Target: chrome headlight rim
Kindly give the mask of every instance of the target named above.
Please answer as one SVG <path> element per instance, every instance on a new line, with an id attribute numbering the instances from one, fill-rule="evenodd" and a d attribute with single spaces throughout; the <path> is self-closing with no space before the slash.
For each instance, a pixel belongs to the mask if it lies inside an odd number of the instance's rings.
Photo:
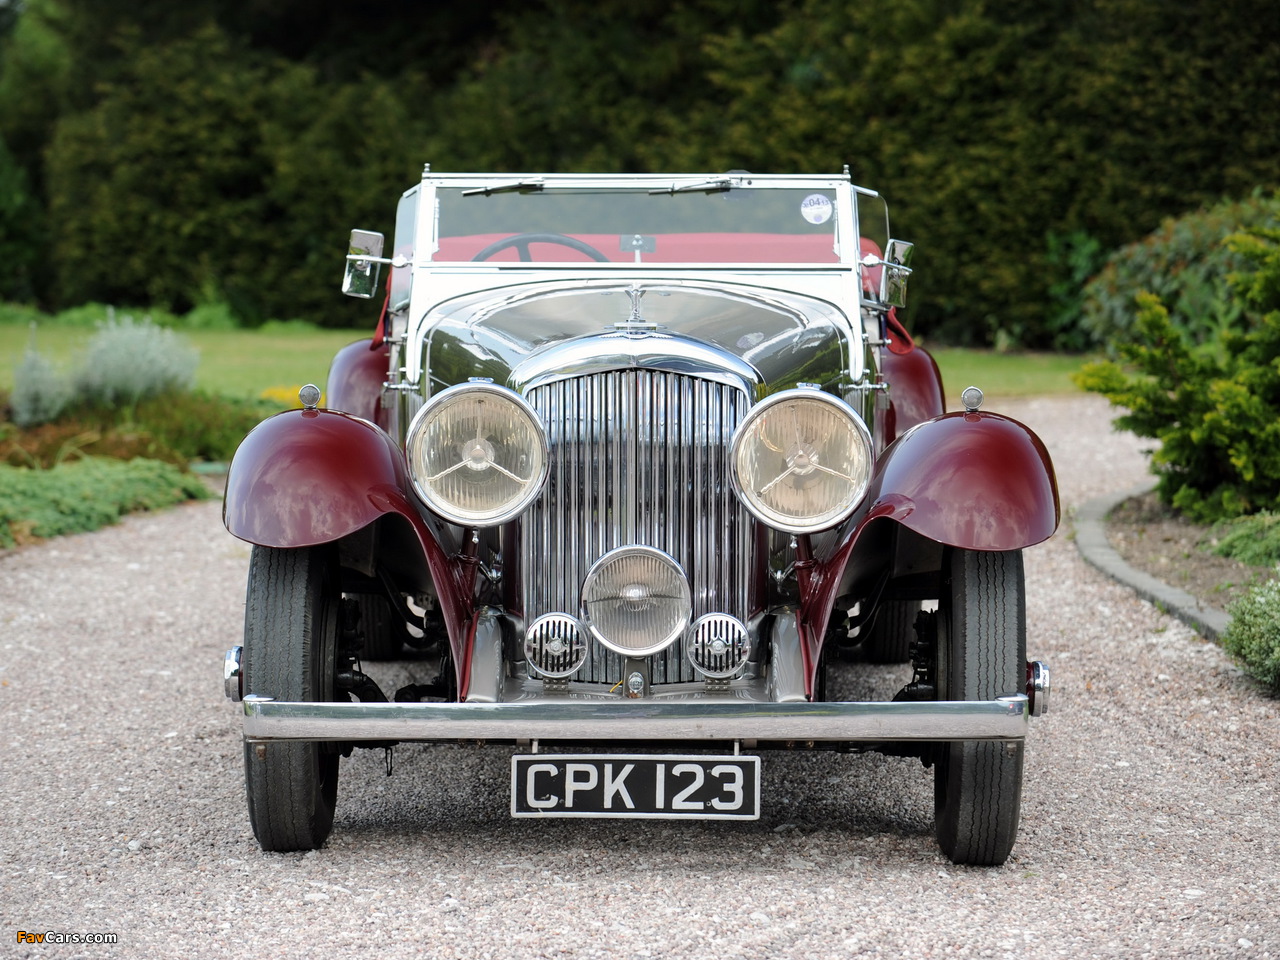
<path id="1" fill-rule="evenodd" d="M 812 387 L 797 387 L 778 392 L 755 404 L 746 414 L 735 430 L 730 443 L 730 478 L 732 487 L 739 500 L 754 517 L 771 528 L 796 535 L 816 533 L 836 527 L 849 518 L 862 501 L 870 484 L 874 462 L 874 445 L 869 429 L 861 417 L 842 399 Z M 759 419 L 779 405 L 795 401 L 810 402 L 827 405 L 847 421 L 862 448 L 863 458 L 861 476 L 856 478 L 855 493 L 841 509 L 826 511 L 807 523 L 780 514 L 762 505 L 744 486 L 739 467 L 742 449 Z"/>
<path id="2" fill-rule="evenodd" d="M 687 574 L 676 559 L 661 549 L 647 545 L 633 544 L 612 549 L 595 561 L 583 581 L 580 593 L 582 599 L 580 623 L 586 628 L 590 637 L 606 649 L 628 659 L 641 659 L 660 653 L 673 645 L 684 636 L 692 619 L 692 591 Z M 607 566 L 621 559 L 636 556 L 645 556 L 659 561 L 672 570 L 681 589 L 679 617 L 675 626 L 660 640 L 641 647 L 626 647 L 603 633 L 592 619 L 588 606 L 592 586 Z"/>
<path id="3" fill-rule="evenodd" d="M 549 471 L 550 449 L 546 426 L 537 412 L 524 398 L 511 389 L 485 381 L 472 381 L 452 386 L 433 395 L 415 414 L 408 427 L 404 449 L 409 480 L 419 499 L 436 514 L 456 525 L 471 528 L 482 528 L 496 526 L 509 522 L 524 513 L 543 491 Z M 454 509 L 449 502 L 434 494 L 429 486 L 421 482 L 415 464 L 419 460 L 416 451 L 431 419 L 447 406 L 478 394 L 512 405 L 529 423 L 539 464 L 534 476 L 530 478 L 523 493 L 505 504 L 500 510 L 467 513 Z"/>

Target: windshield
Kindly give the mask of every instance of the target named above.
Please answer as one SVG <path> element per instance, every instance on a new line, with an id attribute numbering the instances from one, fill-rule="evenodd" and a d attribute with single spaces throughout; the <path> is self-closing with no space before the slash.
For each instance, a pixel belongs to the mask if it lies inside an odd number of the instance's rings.
<path id="1" fill-rule="evenodd" d="M 592 261 L 623 263 L 836 263 L 836 194 L 833 189 L 730 186 L 730 180 L 710 180 L 701 184 L 664 189 L 591 190 L 544 187 L 537 183 L 513 183 L 486 189 L 437 188 L 439 248 L 432 259 L 452 262 L 482 260 L 501 262 L 580 263 Z"/>

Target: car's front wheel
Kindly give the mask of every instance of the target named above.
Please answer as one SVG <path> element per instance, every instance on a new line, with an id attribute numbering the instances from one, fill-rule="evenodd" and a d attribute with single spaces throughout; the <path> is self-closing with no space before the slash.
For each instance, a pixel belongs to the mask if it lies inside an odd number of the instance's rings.
<path id="1" fill-rule="evenodd" d="M 285 701 L 333 701 L 336 650 L 338 641 L 340 592 L 333 552 L 321 547 L 282 549 L 254 546 L 250 563 L 242 670 L 245 692 Z M 291 851 L 320 848 L 331 831 L 336 803 L 339 757 L 330 746 L 317 742 L 279 742 L 260 744 L 246 743 L 244 749 L 248 805 L 251 824 L 263 851 Z"/>
<path id="2" fill-rule="evenodd" d="M 940 698 L 951 700 L 989 700 L 1021 690 L 1025 684 L 1025 606 L 1023 565 L 1021 551 L 983 552 L 957 549 L 949 551 L 939 608 L 937 645 Z M 1023 773 L 1023 744 L 988 741 L 967 741 L 941 744 L 935 766 L 935 810 L 937 839 L 944 853 L 957 864 L 1000 865 L 1008 858 L 1018 830 Z"/>

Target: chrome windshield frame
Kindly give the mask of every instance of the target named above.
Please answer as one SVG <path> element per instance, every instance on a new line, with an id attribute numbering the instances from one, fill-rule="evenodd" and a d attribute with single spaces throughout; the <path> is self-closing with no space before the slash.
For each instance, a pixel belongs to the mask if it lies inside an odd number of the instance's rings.
<path id="1" fill-rule="evenodd" d="M 434 173 L 426 171 L 420 184 L 411 303 L 407 320 L 408 339 L 418 344 L 430 336 L 431 312 L 448 300 L 488 290 L 498 291 L 528 283 L 725 282 L 799 294 L 838 304 L 849 345 L 849 377 L 852 383 L 861 376 L 861 290 L 856 197 L 877 195 L 850 182 L 847 175 L 665 174 L 518 174 Z M 483 191 L 499 192 L 537 181 L 540 195 L 565 191 L 620 192 L 636 194 L 676 191 L 716 181 L 728 183 L 730 189 L 827 190 L 835 194 L 833 241 L 838 260 L 824 263 L 622 262 L 559 263 L 432 260 L 439 246 L 439 189 L 479 191 L 474 202 L 484 203 Z M 419 351 L 411 349 L 405 354 L 404 382 L 420 386 L 424 374 Z"/>

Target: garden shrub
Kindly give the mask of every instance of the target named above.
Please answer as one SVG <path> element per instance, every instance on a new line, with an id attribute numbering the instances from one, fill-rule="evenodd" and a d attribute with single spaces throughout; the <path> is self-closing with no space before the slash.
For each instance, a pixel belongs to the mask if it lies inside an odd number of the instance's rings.
<path id="1" fill-rule="evenodd" d="M 229 461 L 244 436 L 264 418 L 278 411 L 279 407 L 268 402 L 232 399 L 202 392 L 172 392 L 139 403 L 133 414 L 134 424 L 165 447 L 179 455 L 182 461 L 201 460 L 222 462 Z"/>
<path id="2" fill-rule="evenodd" d="M 1141 294 L 1134 330 L 1116 347 L 1133 372 L 1112 361 L 1086 365 L 1074 379 L 1084 389 L 1097 392 L 1128 411 L 1114 421 L 1120 428 L 1161 441 L 1152 458 L 1152 470 L 1158 478 L 1157 490 L 1162 500 L 1198 522 L 1210 522 L 1280 508 L 1280 365 L 1274 362 L 1280 355 L 1280 229 L 1259 229 L 1251 234 L 1231 237 L 1230 248 L 1258 268 L 1255 272 L 1233 278 L 1234 294 L 1241 308 L 1237 329 L 1225 329 L 1206 343 L 1197 343 L 1189 332 L 1174 325 L 1164 304 L 1152 293 Z"/>
<path id="3" fill-rule="evenodd" d="M 10 405 L 14 423 L 23 428 L 49 422 L 56 419 L 66 408 L 72 398 L 72 390 L 65 376 L 46 358 L 30 346 L 25 352 L 22 362 L 15 370 L 14 388 L 10 396 Z"/>
<path id="4" fill-rule="evenodd" d="M 183 473 L 172 465 L 144 459 L 128 461 L 86 458 L 43 470 L 0 465 L 0 547 L 11 547 L 37 539 L 92 530 L 114 523 L 123 514 L 139 510 L 152 510 L 185 501 L 211 498 L 212 494 L 199 478 Z"/>
<path id="5" fill-rule="evenodd" d="M 1259 680 L 1276 688 L 1280 688 L 1280 579 L 1274 579 L 1254 590 L 1230 607 L 1232 618 L 1222 638 L 1223 648 L 1241 660 L 1247 672 Z"/>
<path id="6" fill-rule="evenodd" d="M 15 373 L 15 386 L 9 401 L 14 424 L 21 430 L 0 437 L 0 464 L 48 466 L 78 454 L 125 459 L 142 457 L 184 465 L 193 460 L 228 461 L 246 432 L 278 408 L 265 401 L 235 399 L 190 390 L 199 354 L 178 335 L 146 320 L 138 324 L 126 316 L 106 321 L 89 342 L 85 359 L 68 380 L 44 357 L 31 348 Z"/>
<path id="7" fill-rule="evenodd" d="M 175 325 L 178 329 L 191 330 L 233 330 L 239 328 L 239 323 L 231 308 L 226 302 L 216 300 L 200 303 L 177 321 Z"/>
<path id="8" fill-rule="evenodd" d="M 1114 355 L 1121 343 L 1133 337 L 1138 308 L 1137 295 L 1144 291 L 1157 295 L 1169 310 L 1171 323 L 1197 344 L 1210 341 L 1239 322 L 1241 303 L 1231 293 L 1229 276 L 1245 267 L 1247 259 L 1224 241 L 1241 230 L 1280 225 L 1280 196 L 1264 197 L 1258 189 L 1247 200 L 1223 202 L 1181 217 L 1166 219 L 1157 230 L 1138 242 L 1122 247 L 1110 256 L 1102 270 L 1084 286 L 1079 332 L 1092 342 L 1083 344 L 1103 347 Z"/>
<path id="9" fill-rule="evenodd" d="M 1231 557 L 1243 563 L 1255 566 L 1280 566 L 1280 513 L 1264 512 L 1251 516 L 1241 517 L 1220 526 L 1214 530 L 1213 552 L 1221 556 Z"/>
<path id="10" fill-rule="evenodd" d="M 1090 333 L 1081 322 L 1084 301 L 1088 290 L 1087 283 L 1106 259 L 1101 242 L 1084 231 L 1077 230 L 1065 234 L 1052 232 L 1047 235 L 1047 261 L 1053 278 L 1048 286 L 1045 314 L 1046 333 L 1052 336 L 1050 344 L 1054 350 L 1079 353 L 1090 349 L 1094 344 Z"/>
<path id="11" fill-rule="evenodd" d="M 7 325 L 13 325 L 22 324 L 29 325 L 37 323 L 45 319 L 45 315 L 35 307 L 18 303 L 0 302 L 0 324 Z"/>
<path id="12" fill-rule="evenodd" d="M 132 407 L 143 399 L 190 388 L 194 379 L 199 353 L 173 332 L 157 326 L 147 319 L 137 324 L 128 315 L 118 321 L 108 320 L 89 341 L 85 361 L 73 378 L 77 401 L 88 407 Z"/>
<path id="13" fill-rule="evenodd" d="M 15 373 L 15 384 L 10 401 L 15 423 L 24 428 L 53 421 L 68 409 L 124 411 L 126 421 L 132 409 L 143 399 L 190 390 L 199 358 L 198 352 L 176 334 L 145 319 L 138 324 L 128 315 L 116 320 L 112 315 L 89 340 L 84 358 L 67 382 L 48 360 L 30 348 Z"/>
<path id="14" fill-rule="evenodd" d="M 239 400 L 195 392 L 166 394 L 140 402 L 130 413 L 127 422 L 119 422 L 116 411 L 104 408 L 67 414 L 56 422 L 0 434 L 0 463 L 47 468 L 75 456 L 109 457 L 118 459 L 147 458 L 182 466 L 194 460 L 229 462 L 243 436 L 265 417 L 279 410 L 278 406 L 264 401 Z"/>
<path id="15" fill-rule="evenodd" d="M 177 318 L 169 312 L 155 308 L 115 307 L 104 303 L 91 302 L 59 311 L 49 321 L 60 326 L 94 328 L 117 323 L 117 317 L 123 320 L 138 316 L 142 317 L 142 322 L 168 328 L 177 325 Z"/>
<path id="16" fill-rule="evenodd" d="M 145 431 L 133 426 L 103 426 L 101 420 L 82 416 L 63 416 L 56 422 L 43 424 L 24 430 L 11 430 L 0 433 L 0 464 L 47 469 L 64 462 L 82 457 L 91 457 L 127 460 L 142 457 L 184 466 L 189 459 L 169 448 Z"/>

